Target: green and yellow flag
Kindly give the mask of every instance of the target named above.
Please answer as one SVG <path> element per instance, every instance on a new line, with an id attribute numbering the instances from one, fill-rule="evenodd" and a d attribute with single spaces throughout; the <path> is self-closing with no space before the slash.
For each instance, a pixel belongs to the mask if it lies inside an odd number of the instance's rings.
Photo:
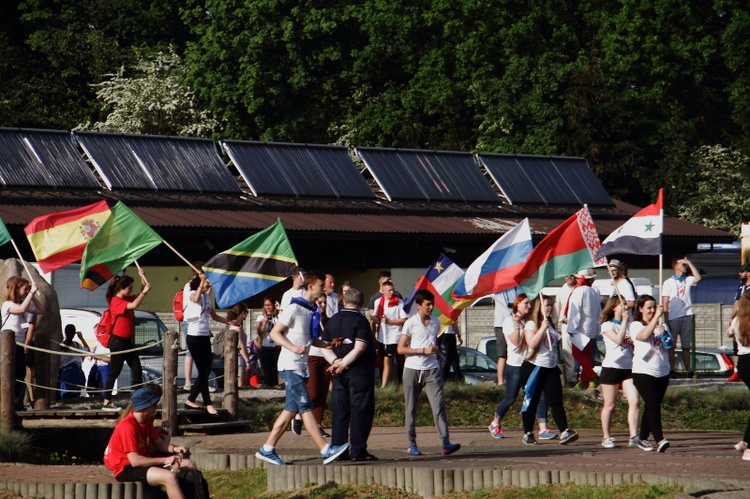
<path id="1" fill-rule="evenodd" d="M 93 291 L 123 269 L 152 249 L 162 243 L 163 239 L 147 224 L 120 201 L 111 209 L 111 215 L 86 245 L 81 262 L 80 274 L 82 287 Z"/>

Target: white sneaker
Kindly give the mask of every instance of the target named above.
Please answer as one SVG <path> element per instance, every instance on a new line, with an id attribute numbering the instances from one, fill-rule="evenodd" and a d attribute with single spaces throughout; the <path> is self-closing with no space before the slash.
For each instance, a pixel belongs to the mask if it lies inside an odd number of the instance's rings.
<path id="1" fill-rule="evenodd" d="M 734 447 L 737 451 L 737 452 L 742 454 L 746 450 L 748 449 L 748 444 L 743 441 L 739 441 Z"/>
<path id="2" fill-rule="evenodd" d="M 638 444 L 638 447 L 644 451 L 649 452 L 654 450 L 654 449 L 651 443 L 647 440 L 640 440 Z"/>
<path id="3" fill-rule="evenodd" d="M 639 441 L 639 437 L 637 434 L 629 439 L 628 447 L 633 448 L 638 447 Z"/>
<path id="4" fill-rule="evenodd" d="M 748 449 L 743 452 L 742 459 L 746 461 L 750 461 L 750 449 Z"/>
<path id="5" fill-rule="evenodd" d="M 612 437 L 607 437 L 603 439 L 602 444 L 603 447 L 609 449 L 615 448 L 615 439 Z"/>
<path id="6" fill-rule="evenodd" d="M 191 390 L 192 386 L 193 385 L 189 383 L 185 383 L 182 387 L 182 390 L 188 392 Z"/>

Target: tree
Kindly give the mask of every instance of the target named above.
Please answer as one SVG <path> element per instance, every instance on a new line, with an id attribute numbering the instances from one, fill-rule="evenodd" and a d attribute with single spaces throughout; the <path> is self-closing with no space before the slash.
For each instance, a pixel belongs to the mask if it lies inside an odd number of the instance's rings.
<path id="1" fill-rule="evenodd" d="M 750 157 L 736 150 L 718 145 L 703 146 L 693 153 L 687 169 L 688 173 L 682 184 L 689 194 L 678 207 L 678 215 L 685 220 L 732 233 L 739 236 L 741 224 L 750 218 L 750 209 L 747 204 L 747 199 L 750 199 Z"/>
<path id="2" fill-rule="evenodd" d="M 158 52 L 150 58 L 141 57 L 132 69 L 127 71 L 123 67 L 115 74 L 107 75 L 109 79 L 95 85 L 98 100 L 105 104 L 107 112 L 105 121 L 86 124 L 82 127 L 100 131 L 165 135 L 185 135 L 205 137 L 211 136 L 218 128 L 219 123 L 208 111 L 200 107 L 193 92 L 189 90 L 182 81 L 182 61 L 170 47 L 168 52 Z"/>

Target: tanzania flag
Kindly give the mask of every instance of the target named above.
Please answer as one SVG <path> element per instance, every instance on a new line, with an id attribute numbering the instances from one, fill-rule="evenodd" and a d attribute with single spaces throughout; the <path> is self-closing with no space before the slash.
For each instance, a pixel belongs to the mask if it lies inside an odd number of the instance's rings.
<path id="1" fill-rule="evenodd" d="M 441 324 L 441 331 L 456 321 L 462 310 L 470 304 L 473 300 L 453 300 L 452 294 L 457 282 L 464 274 L 463 270 L 455 264 L 445 255 L 441 255 L 435 263 L 427 269 L 424 275 L 419 278 L 414 287 L 414 291 L 404 305 L 404 309 L 410 316 L 416 313 L 415 293 L 419 290 L 429 290 L 435 296 L 434 307 L 431 315 L 438 318 Z"/>
<path id="2" fill-rule="evenodd" d="M 120 201 L 111 210 L 111 215 L 94 236 L 89 241 L 83 253 L 80 274 L 82 287 L 93 291 L 123 269 L 152 249 L 163 242 L 162 238 L 147 224 Z"/>
<path id="3" fill-rule="evenodd" d="M 38 217 L 31 221 L 24 229 L 33 252 L 43 272 L 50 272 L 80 260 L 87 242 L 93 237 L 101 226 L 110 217 L 110 209 L 105 200 L 79 208 Z"/>
<path id="4" fill-rule="evenodd" d="M 11 241 L 11 236 L 4 223 L 0 218 L 0 245 L 3 245 Z"/>
<path id="5" fill-rule="evenodd" d="M 222 309 L 229 308 L 235 304 L 259 293 L 285 279 L 296 270 L 298 263 L 280 219 L 276 223 L 248 238 L 234 247 L 215 256 L 203 265 L 204 272 L 209 279 L 213 288 L 217 306 Z"/>
<path id="6" fill-rule="evenodd" d="M 594 257 L 600 246 L 599 237 L 588 209 L 584 207 L 548 234 L 532 251 L 523 267 L 518 273 L 515 278 L 530 300 L 534 299 L 540 291 L 544 287 L 552 280 L 574 274 L 580 270 L 606 264 L 606 258 L 595 262 Z"/>

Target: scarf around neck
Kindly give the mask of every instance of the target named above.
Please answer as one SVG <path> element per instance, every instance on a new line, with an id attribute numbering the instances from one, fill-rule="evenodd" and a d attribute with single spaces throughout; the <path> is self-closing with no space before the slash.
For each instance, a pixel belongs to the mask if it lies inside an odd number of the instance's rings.
<path id="1" fill-rule="evenodd" d="M 291 299 L 291 303 L 296 304 L 312 312 L 310 328 L 311 334 L 312 339 L 315 340 L 319 339 L 321 330 L 320 323 L 321 316 L 320 311 L 316 304 L 311 304 L 306 300 L 302 297 L 295 297 Z"/>

